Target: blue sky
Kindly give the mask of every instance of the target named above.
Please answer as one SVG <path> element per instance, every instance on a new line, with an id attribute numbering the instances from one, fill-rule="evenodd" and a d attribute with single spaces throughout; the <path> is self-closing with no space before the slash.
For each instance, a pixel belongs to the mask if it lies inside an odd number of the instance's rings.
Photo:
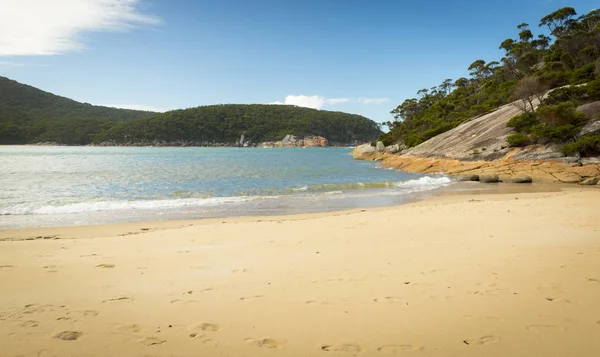
<path id="1" fill-rule="evenodd" d="M 414 96 L 417 90 L 434 86 L 446 78 L 454 79 L 467 75 L 466 69 L 475 59 L 496 60 L 503 56 L 497 46 L 507 37 L 516 37 L 518 23 L 529 22 L 535 32 L 542 31 L 537 26 L 541 17 L 563 6 L 574 6 L 580 15 L 598 7 L 598 1 L 516 0 L 495 1 L 313 0 L 296 1 L 273 0 L 1 0 L 0 25 L 0 75 L 64 96 L 88 103 L 126 107 L 173 109 L 220 103 L 268 103 L 281 102 L 361 114 L 380 122 L 392 119 L 389 112 L 405 99 Z"/>

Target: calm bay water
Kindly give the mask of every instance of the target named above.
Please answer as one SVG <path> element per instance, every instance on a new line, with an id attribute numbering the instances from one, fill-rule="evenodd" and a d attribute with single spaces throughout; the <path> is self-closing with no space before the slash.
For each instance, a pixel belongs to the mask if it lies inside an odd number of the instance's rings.
<path id="1" fill-rule="evenodd" d="M 211 148 L 57 147 L 0 146 L 0 228 L 90 224 L 114 222 L 252 215 L 269 215 L 325 211 L 399 204 L 414 198 L 414 194 L 420 194 L 451 184 L 447 177 L 418 175 L 377 168 L 376 163 L 365 161 L 354 161 L 349 154 L 350 149 L 257 149 Z"/>

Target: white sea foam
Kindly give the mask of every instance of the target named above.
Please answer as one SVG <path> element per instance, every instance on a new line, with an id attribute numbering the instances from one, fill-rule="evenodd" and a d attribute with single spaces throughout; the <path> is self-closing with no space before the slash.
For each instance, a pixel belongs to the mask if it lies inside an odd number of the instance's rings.
<path id="1" fill-rule="evenodd" d="M 76 203 L 60 205 L 33 205 L 29 204 L 17 205 L 0 209 L 0 215 L 46 215 L 125 210 L 176 210 L 180 208 L 207 207 L 218 207 L 224 205 L 272 199 L 276 199 L 281 196 L 259 196 L 216 197 L 208 198 L 190 198 L 146 200 L 101 201 Z M 375 194 L 368 189 L 381 189 L 385 190 L 374 195 L 385 194 L 400 195 L 431 190 L 446 186 L 451 183 L 450 178 L 442 176 L 425 176 L 418 179 L 396 182 L 362 182 L 338 184 L 329 184 L 310 186 L 304 186 L 293 189 L 294 195 L 281 195 L 301 201 L 307 191 L 317 191 L 310 197 L 315 198 L 324 196 L 341 195 L 345 192 L 352 195 L 367 196 Z"/>
<path id="2" fill-rule="evenodd" d="M 425 188 L 432 187 L 438 187 L 445 186 L 451 183 L 451 179 L 445 176 L 433 177 L 429 176 L 425 176 L 420 178 L 406 181 L 397 182 L 395 185 L 397 187 L 421 187 Z"/>
<path id="3" fill-rule="evenodd" d="M 41 215 L 54 214 L 62 214 L 105 211 L 136 209 L 144 210 L 163 209 L 172 209 L 188 207 L 215 206 L 231 203 L 238 203 L 252 200 L 256 197 L 224 197 L 202 198 L 171 199 L 159 200 L 116 201 L 85 202 L 63 205 L 48 205 L 36 207 L 29 205 L 17 205 L 0 210 L 0 215 L 28 215 L 37 214 Z"/>

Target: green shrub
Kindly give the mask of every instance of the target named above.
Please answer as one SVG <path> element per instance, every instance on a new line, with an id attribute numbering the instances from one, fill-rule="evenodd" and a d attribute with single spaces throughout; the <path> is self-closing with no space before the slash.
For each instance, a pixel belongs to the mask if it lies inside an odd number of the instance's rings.
<path id="1" fill-rule="evenodd" d="M 564 155 L 574 155 L 579 154 L 582 156 L 594 156 L 600 154 L 600 136 L 584 136 L 577 141 L 564 145 L 561 150 Z"/>
<path id="2" fill-rule="evenodd" d="M 576 105 L 572 102 L 562 102 L 555 105 L 544 105 L 537 108 L 536 113 L 540 121 L 551 126 L 560 126 L 569 124 L 574 125 L 579 125 L 585 122 L 587 119 L 584 114 L 576 111 Z"/>
<path id="3" fill-rule="evenodd" d="M 388 132 L 388 133 L 380 135 L 378 139 L 378 141 L 380 141 L 386 146 L 394 145 L 395 141 L 391 132 Z"/>
<path id="4" fill-rule="evenodd" d="M 600 100 L 600 78 L 597 79 L 589 83 L 586 87 L 589 100 Z"/>
<path id="5" fill-rule="evenodd" d="M 539 121 L 534 113 L 524 113 L 514 117 L 508 121 L 507 126 L 512 128 L 518 132 L 528 132 L 531 128 L 539 123 Z"/>
<path id="6" fill-rule="evenodd" d="M 507 139 L 507 141 L 511 147 L 521 147 L 529 145 L 531 141 L 528 136 L 525 135 L 521 133 L 511 134 Z"/>
<path id="7" fill-rule="evenodd" d="M 532 127 L 531 133 L 532 139 L 536 142 L 544 144 L 551 142 L 558 143 L 567 142 L 575 138 L 579 131 L 578 127 L 570 124 L 554 127 L 542 124 Z"/>
<path id="8" fill-rule="evenodd" d="M 588 63 L 582 67 L 578 68 L 571 73 L 570 80 L 570 84 L 579 84 L 586 83 L 595 79 L 595 73 L 594 75 L 595 67 L 595 63 Z"/>
<path id="9" fill-rule="evenodd" d="M 550 92 L 547 97 L 543 101 L 543 105 L 548 105 L 557 104 L 561 102 L 566 102 L 575 100 L 577 101 L 582 100 L 586 100 L 589 95 L 587 86 L 568 86 L 570 87 L 558 88 Z"/>

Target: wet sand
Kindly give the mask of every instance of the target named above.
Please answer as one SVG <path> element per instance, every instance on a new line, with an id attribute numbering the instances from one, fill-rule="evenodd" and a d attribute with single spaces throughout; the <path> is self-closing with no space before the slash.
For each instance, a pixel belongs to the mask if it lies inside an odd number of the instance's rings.
<path id="1" fill-rule="evenodd" d="M 465 193 L 446 195 L 393 208 L 276 217 L 236 218 L 0 231 L 0 356 L 387 356 L 600 356 L 600 190 L 596 188 L 571 188 L 556 192 Z"/>

